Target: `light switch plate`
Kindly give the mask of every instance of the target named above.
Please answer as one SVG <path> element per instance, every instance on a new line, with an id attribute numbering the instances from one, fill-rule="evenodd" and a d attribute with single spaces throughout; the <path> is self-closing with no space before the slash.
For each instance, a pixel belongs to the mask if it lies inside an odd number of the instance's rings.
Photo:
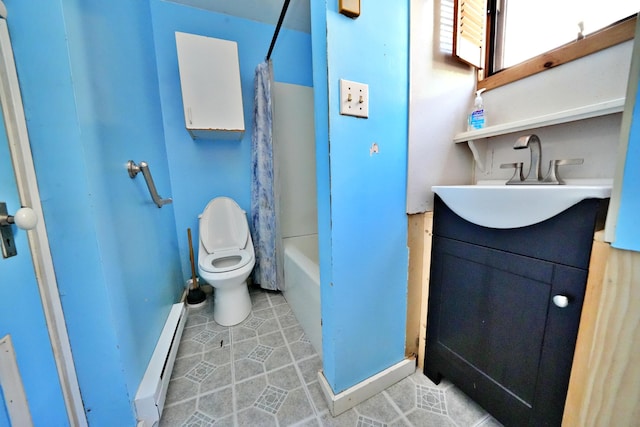
<path id="1" fill-rule="evenodd" d="M 343 14 L 349 17 L 354 18 L 358 17 L 360 14 L 360 0 L 339 0 L 339 13 Z"/>
<path id="2" fill-rule="evenodd" d="M 366 84 L 340 79 L 340 114 L 364 118 L 368 118 L 368 110 L 369 98 L 368 85 Z"/>

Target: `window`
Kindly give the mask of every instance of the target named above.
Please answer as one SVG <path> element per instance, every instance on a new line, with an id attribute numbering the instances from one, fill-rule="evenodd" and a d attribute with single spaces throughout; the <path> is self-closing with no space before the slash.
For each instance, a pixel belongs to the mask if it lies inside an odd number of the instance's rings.
<path id="1" fill-rule="evenodd" d="M 533 2 L 526 0 L 457 0 L 455 7 L 456 32 L 454 37 L 455 55 L 478 68 L 478 87 L 491 89 L 587 55 L 633 38 L 635 30 L 635 14 L 640 8 L 640 0 L 610 0 L 605 4 L 591 0 L 540 0 Z M 485 12 L 479 15 L 478 10 Z"/>

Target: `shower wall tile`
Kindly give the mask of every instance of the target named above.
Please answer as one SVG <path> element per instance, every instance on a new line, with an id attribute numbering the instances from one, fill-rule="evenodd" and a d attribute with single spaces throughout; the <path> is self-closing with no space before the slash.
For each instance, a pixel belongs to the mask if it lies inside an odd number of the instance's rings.
<path id="1" fill-rule="evenodd" d="M 278 165 L 280 181 L 280 222 L 283 238 L 312 234 L 317 234 L 316 169 L 313 100 L 313 88 L 276 82 L 272 88 L 274 100 L 273 132 L 276 160 Z"/>

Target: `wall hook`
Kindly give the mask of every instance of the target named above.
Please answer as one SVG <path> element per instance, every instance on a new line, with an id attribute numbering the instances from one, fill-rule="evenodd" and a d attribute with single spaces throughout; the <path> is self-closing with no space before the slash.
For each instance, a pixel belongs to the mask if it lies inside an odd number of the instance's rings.
<path id="1" fill-rule="evenodd" d="M 138 166 L 133 160 L 129 160 L 127 163 L 128 174 L 132 179 L 136 177 L 139 172 L 142 172 L 146 182 L 148 189 L 153 200 L 156 205 L 160 208 L 164 205 L 172 203 L 172 198 L 162 199 L 158 193 L 156 188 L 148 166 L 147 162 L 141 161 Z"/>

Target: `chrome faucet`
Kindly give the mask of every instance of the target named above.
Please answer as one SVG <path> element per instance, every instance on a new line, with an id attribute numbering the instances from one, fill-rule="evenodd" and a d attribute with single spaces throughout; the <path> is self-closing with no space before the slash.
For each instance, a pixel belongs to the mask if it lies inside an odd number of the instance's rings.
<path id="1" fill-rule="evenodd" d="M 518 138 L 518 139 L 514 145 L 514 149 L 524 149 L 529 148 L 530 152 L 530 166 L 527 174 L 522 181 L 526 182 L 537 182 L 542 180 L 541 175 L 541 168 L 540 164 L 541 158 L 541 146 L 539 137 L 533 134 Z"/>
<path id="2" fill-rule="evenodd" d="M 529 148 L 530 152 L 530 162 L 529 169 L 526 176 L 523 174 L 523 162 L 503 164 L 499 168 L 506 169 L 515 168 L 512 178 L 505 183 L 508 185 L 525 185 L 529 184 L 540 185 L 559 185 L 565 183 L 558 174 L 558 167 L 568 165 L 578 165 L 583 163 L 583 159 L 550 160 L 547 174 L 543 178 L 541 172 L 541 159 L 542 153 L 540 140 L 537 135 L 532 134 L 518 138 L 514 145 L 514 149 L 522 149 Z"/>

